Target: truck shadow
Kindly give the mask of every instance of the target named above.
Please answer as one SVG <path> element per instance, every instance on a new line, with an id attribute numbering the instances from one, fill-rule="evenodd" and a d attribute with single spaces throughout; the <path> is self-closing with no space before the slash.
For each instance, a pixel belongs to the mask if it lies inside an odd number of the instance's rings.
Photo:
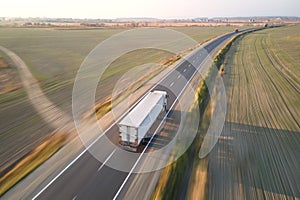
<path id="1" fill-rule="evenodd" d="M 177 110 L 172 110 L 168 115 L 165 121 L 165 122 L 161 128 L 153 138 L 151 142 L 148 146 L 147 152 L 148 151 L 158 150 L 169 144 L 176 135 L 177 132 L 179 127 L 182 112 Z M 147 138 L 145 138 L 141 145 L 144 148 L 146 146 L 150 139 L 153 135 L 153 133 L 158 126 L 154 125 L 150 130 Z M 162 122 L 161 121 L 163 117 L 164 116 L 160 116 L 160 117 L 158 121 Z"/>

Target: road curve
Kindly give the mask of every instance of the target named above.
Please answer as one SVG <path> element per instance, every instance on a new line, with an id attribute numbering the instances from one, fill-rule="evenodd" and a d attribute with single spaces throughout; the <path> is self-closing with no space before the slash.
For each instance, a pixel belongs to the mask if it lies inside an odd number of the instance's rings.
<path id="1" fill-rule="evenodd" d="M 118 151 L 115 149 L 111 149 L 111 153 L 107 155 L 107 160 L 102 163 L 97 160 L 86 150 L 83 152 L 64 169 L 46 183 L 44 188 L 39 188 L 34 194 L 26 198 L 35 199 L 121 199 L 125 196 L 126 191 L 136 175 L 131 173 L 118 171 L 107 166 L 105 162 L 112 158 L 118 156 Z M 168 101 L 167 109 L 170 109 L 171 105 L 176 105 L 177 97 L 185 88 L 184 82 L 180 81 L 176 81 L 179 73 L 188 80 L 192 79 L 196 71 L 200 69 L 201 65 L 207 58 L 221 43 L 235 35 L 235 33 L 229 33 L 218 38 L 207 44 L 203 47 L 195 51 L 195 52 L 190 58 L 193 62 L 194 68 L 188 61 L 184 61 L 177 66 L 176 69 L 161 80 L 162 84 L 155 87 L 154 89 L 161 89 L 161 85 L 168 85 L 174 89 Z M 118 137 L 117 132 L 117 125 L 115 124 L 106 131 L 106 134 L 113 139 Z M 133 169 L 138 160 L 128 160 L 128 165 L 131 165 Z M 95 148 L 101 144 L 101 140 L 95 142 L 91 148 Z M 167 118 L 173 118 L 176 114 L 176 112 L 170 112 Z"/>

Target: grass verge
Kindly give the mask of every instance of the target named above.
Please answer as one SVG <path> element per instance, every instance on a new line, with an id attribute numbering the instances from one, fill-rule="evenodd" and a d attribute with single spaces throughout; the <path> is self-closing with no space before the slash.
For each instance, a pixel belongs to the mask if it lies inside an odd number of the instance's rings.
<path id="1" fill-rule="evenodd" d="M 116 95 L 116 96 L 113 103 L 116 105 L 118 104 L 131 94 L 141 87 L 147 82 L 157 75 L 158 74 L 169 65 L 164 64 L 162 67 L 157 68 L 143 76 L 139 78 L 134 82 L 129 85 L 127 89 Z M 112 109 L 112 101 L 111 96 L 104 101 L 100 102 L 101 103 L 96 104 L 95 109 L 97 118 L 99 119 L 102 117 Z M 172 61 L 175 62 L 176 60 Z"/>
<path id="2" fill-rule="evenodd" d="M 119 103 L 135 91 L 141 87 L 147 82 L 149 81 L 165 69 L 173 64 L 177 61 L 181 59 L 182 57 L 195 49 L 200 46 L 204 43 L 209 41 L 210 39 L 196 45 L 195 47 L 192 47 L 178 54 L 172 56 L 168 58 L 162 60 L 160 66 L 149 72 L 143 76 L 139 78 L 128 86 L 127 89 L 116 95 L 114 102 L 115 105 Z M 97 118 L 99 119 L 102 117 L 112 109 L 112 101 L 111 97 L 107 97 L 105 100 L 100 102 L 95 105 L 95 110 Z"/>
<path id="3" fill-rule="evenodd" d="M 164 199 L 168 200 L 168 199 L 172 200 L 177 197 L 180 191 L 180 187 L 182 184 L 182 180 L 186 174 L 186 170 L 191 170 L 192 162 L 194 162 L 194 158 L 196 155 L 201 143 L 199 140 L 198 132 L 195 139 L 191 145 L 183 155 L 175 162 L 168 166 L 164 168 L 159 179 L 159 181 L 151 197 L 152 200 Z M 208 89 L 203 79 L 200 84 L 196 93 L 194 102 L 192 108 L 199 105 L 199 109 L 201 113 L 201 117 L 205 109 L 209 100 L 209 96 Z M 205 78 L 211 78 L 212 73 L 208 73 Z"/>
<path id="4" fill-rule="evenodd" d="M 203 116 L 210 115 L 208 106 L 210 98 L 208 87 L 205 83 L 207 81 L 214 81 L 217 75 L 212 69 L 215 65 L 220 71 L 223 71 L 221 67 L 224 61 L 225 56 L 234 41 L 243 35 L 250 32 L 246 32 L 238 35 L 233 38 L 219 51 L 215 57 L 212 65 L 209 69 L 208 72 L 204 78 L 200 83 L 197 91 L 195 95 L 195 99 L 194 103 L 191 107 L 199 106 L 200 116 L 201 116 L 199 128 L 196 136 L 192 144 L 187 150 L 177 161 L 166 167 L 162 170 L 160 179 L 151 197 L 152 200 L 158 200 L 162 199 L 166 200 L 170 199 L 179 199 L 179 195 L 181 190 L 186 190 L 181 187 L 184 184 L 188 187 L 186 182 L 183 183 L 186 178 L 188 174 L 191 175 L 193 168 L 194 163 L 198 161 L 198 153 L 202 143 L 203 139 L 202 132 L 203 134 L 203 124 L 200 123 L 203 119 Z M 207 116 L 206 119 L 210 119 Z M 204 188 L 206 187 L 204 182 Z M 190 179 L 190 175 L 188 178 Z"/>
<path id="5" fill-rule="evenodd" d="M 7 191 L 38 167 L 49 158 L 59 150 L 66 143 L 67 139 L 67 134 L 59 134 L 55 133 L 57 134 L 52 134 L 45 139 L 42 143 L 29 153 L 14 163 L 0 179 L 0 197 L 4 195 Z M 178 55 L 174 55 L 166 59 L 161 61 L 161 67 L 158 68 L 150 72 L 146 75 L 140 78 L 129 86 L 129 87 L 125 92 L 118 95 L 115 103 L 119 103 L 131 93 L 141 87 L 144 83 L 148 81 L 155 76 L 164 69 L 179 60 L 183 55 L 188 53 L 197 47 L 195 47 L 185 51 Z M 105 114 L 111 110 L 111 99 L 107 99 L 96 106 L 96 112 L 99 119 Z M 5 67 L 4 63 L 2 63 L 3 58 L 4 57 L 0 56 L 1 66 Z"/>

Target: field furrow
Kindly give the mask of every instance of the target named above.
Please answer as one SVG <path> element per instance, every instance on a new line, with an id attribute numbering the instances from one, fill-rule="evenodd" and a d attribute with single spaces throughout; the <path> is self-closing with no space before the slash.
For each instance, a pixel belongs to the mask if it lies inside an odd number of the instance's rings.
<path id="1" fill-rule="evenodd" d="M 224 80 L 227 92 L 228 107 L 226 122 L 220 139 L 208 158 L 208 199 L 295 199 L 300 198 L 300 175 L 299 171 L 300 161 L 300 124 L 300 94 L 297 89 L 299 85 L 295 77 L 299 77 L 299 73 L 291 75 L 297 71 L 291 63 L 279 58 L 284 55 L 274 50 L 274 46 L 268 37 L 275 38 L 281 36 L 278 32 L 289 30 L 284 27 L 275 29 L 268 29 L 247 35 L 235 42 L 226 59 Z M 293 57 L 295 53 L 288 56 Z"/>

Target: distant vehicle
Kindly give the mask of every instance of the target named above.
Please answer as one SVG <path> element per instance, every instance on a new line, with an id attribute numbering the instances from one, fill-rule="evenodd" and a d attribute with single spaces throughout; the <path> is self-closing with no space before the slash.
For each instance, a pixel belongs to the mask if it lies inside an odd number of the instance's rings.
<path id="1" fill-rule="evenodd" d="M 240 31 L 237 29 L 235 29 L 234 32 L 237 33 Z"/>
<path id="2" fill-rule="evenodd" d="M 131 151 L 136 151 L 141 142 L 146 136 L 147 133 L 162 111 L 166 111 L 167 99 L 168 96 L 166 91 L 160 91 L 156 90 L 151 92 L 144 97 L 119 123 L 119 142 L 122 148 Z"/>
<path id="3" fill-rule="evenodd" d="M 267 28 L 268 26 L 267 22 L 265 25 L 264 23 L 264 27 Z"/>

